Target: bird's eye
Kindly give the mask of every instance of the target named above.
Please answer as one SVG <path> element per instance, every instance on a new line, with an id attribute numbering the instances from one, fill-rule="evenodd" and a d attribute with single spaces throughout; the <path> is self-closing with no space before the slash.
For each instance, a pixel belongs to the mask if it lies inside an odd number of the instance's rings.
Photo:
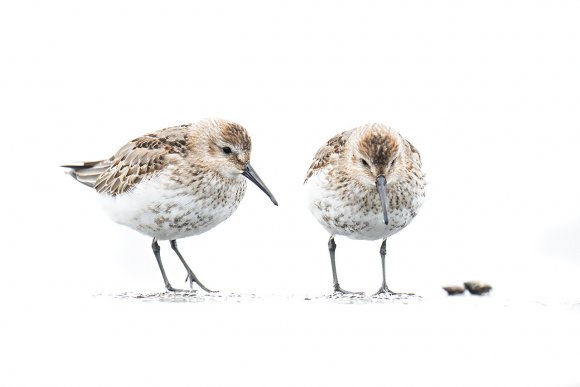
<path id="1" fill-rule="evenodd" d="M 232 152 L 231 148 L 229 147 L 223 147 L 222 150 L 225 154 L 231 154 Z"/>
<path id="2" fill-rule="evenodd" d="M 368 162 L 364 159 L 361 159 L 361 164 L 362 162 L 363 166 L 368 167 L 369 167 L 369 166 Z"/>

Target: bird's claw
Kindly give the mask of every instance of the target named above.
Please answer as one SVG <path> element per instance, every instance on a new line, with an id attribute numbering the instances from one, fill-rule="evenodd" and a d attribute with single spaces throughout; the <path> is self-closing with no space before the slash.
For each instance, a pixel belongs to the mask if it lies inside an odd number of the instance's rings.
<path id="1" fill-rule="evenodd" d="M 403 293 L 395 292 L 391 291 L 388 287 L 384 286 L 381 286 L 377 292 L 372 295 L 375 296 L 383 296 L 383 295 L 387 297 L 392 296 L 415 296 L 415 294 L 411 293 Z"/>
<path id="2" fill-rule="evenodd" d="M 193 291 L 193 284 L 194 282 L 203 290 L 209 293 L 216 293 L 216 291 L 213 291 L 204 286 L 196 277 L 193 273 L 189 272 L 185 280 L 185 282 L 189 281 L 191 291 L 192 289 Z"/>
<path id="3" fill-rule="evenodd" d="M 388 287 L 383 285 L 384 286 L 381 286 L 377 292 L 373 294 L 373 296 L 386 295 L 390 295 L 394 294 Z"/>
<path id="4" fill-rule="evenodd" d="M 188 274 L 185 279 L 185 282 L 188 282 L 189 281 L 190 290 L 193 290 L 193 282 L 194 282 L 191 276 Z"/>
<path id="5" fill-rule="evenodd" d="M 334 289 L 334 294 L 347 295 L 364 295 L 364 292 L 356 292 L 348 291 L 343 289 L 339 286 L 335 286 Z"/>
<path id="6" fill-rule="evenodd" d="M 172 287 L 174 286 L 168 285 L 167 284 L 166 289 L 169 292 L 190 292 L 190 290 L 180 289 Z"/>

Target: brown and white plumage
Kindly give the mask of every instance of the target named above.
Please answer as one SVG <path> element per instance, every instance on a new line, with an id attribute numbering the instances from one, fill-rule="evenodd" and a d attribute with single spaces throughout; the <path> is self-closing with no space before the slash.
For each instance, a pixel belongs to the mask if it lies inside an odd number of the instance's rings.
<path id="1" fill-rule="evenodd" d="M 391 128 L 382 124 L 369 124 L 334 136 L 317 152 L 306 176 L 305 183 L 309 191 L 309 204 L 310 210 L 317 220 L 332 235 L 329 244 L 333 256 L 334 237 L 339 234 L 354 239 L 383 240 L 406 227 L 416 215 L 423 202 L 425 194 L 425 181 L 421 166 L 421 159 L 418 151 L 412 144 Z M 335 275 L 335 290 L 341 290 Z M 333 274 L 335 274 L 334 258 L 332 258 Z M 381 191 L 385 199 L 381 200 Z"/>
<path id="2" fill-rule="evenodd" d="M 152 237 L 155 251 L 158 240 L 170 240 L 177 253 L 176 239 L 204 233 L 229 217 L 237 208 L 245 192 L 247 178 L 255 183 L 277 204 L 272 195 L 250 165 L 251 140 L 244 127 L 229 121 L 216 119 L 166 128 L 137 138 L 124 145 L 111 158 L 100 161 L 66 165 L 75 179 L 97 191 L 109 216 L 115 221 Z M 161 267 L 167 289 L 171 288 Z M 190 281 L 194 274 L 186 267 Z"/>
<path id="3" fill-rule="evenodd" d="M 202 131 L 203 124 L 186 124 L 162 129 L 156 132 L 150 133 L 132 140 L 119 149 L 111 158 L 95 162 L 87 162 L 76 165 L 65 165 L 72 168 L 71 175 L 80 182 L 95 189 L 100 193 L 115 195 L 121 194 L 129 190 L 141 181 L 149 177 L 166 166 L 170 163 L 177 163 L 188 158 L 192 159 L 196 152 L 201 155 L 206 153 L 200 149 L 200 134 L 191 134 Z M 251 150 L 251 139 L 245 134 L 240 136 L 239 143 L 240 149 Z M 215 121 L 216 126 L 225 128 L 231 126 L 235 128 L 238 124 Z M 241 134 L 243 128 L 239 128 Z"/>

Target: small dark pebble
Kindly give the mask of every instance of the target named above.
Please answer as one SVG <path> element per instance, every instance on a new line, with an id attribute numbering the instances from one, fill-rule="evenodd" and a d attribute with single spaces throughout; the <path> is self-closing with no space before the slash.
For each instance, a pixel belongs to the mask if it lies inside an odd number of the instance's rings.
<path id="1" fill-rule="evenodd" d="M 447 292 L 447 294 L 451 296 L 455 295 L 459 295 L 464 293 L 465 289 L 463 286 L 446 286 L 442 288 Z"/>
<path id="2" fill-rule="evenodd" d="M 464 282 L 464 285 L 467 290 L 472 294 L 477 295 L 481 295 L 486 294 L 492 289 L 491 285 L 477 281 L 470 281 L 468 282 Z"/>

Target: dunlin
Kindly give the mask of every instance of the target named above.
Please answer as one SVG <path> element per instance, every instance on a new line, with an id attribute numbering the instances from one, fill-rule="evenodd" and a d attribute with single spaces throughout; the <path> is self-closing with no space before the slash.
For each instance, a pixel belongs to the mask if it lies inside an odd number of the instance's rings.
<path id="1" fill-rule="evenodd" d="M 377 294 L 391 294 L 386 282 L 385 273 L 386 239 L 406 227 L 416 215 L 424 199 L 425 179 L 421 167 L 421 158 L 416 148 L 390 127 L 380 124 L 369 124 L 337 135 L 328 141 L 316 154 L 305 179 L 305 184 L 309 191 L 309 208 L 317 220 L 331 234 L 328 244 L 331 261 L 334 288 L 335 292 L 350 293 L 341 288 L 338 281 L 335 262 L 335 236 L 340 235 L 359 240 L 382 240 L 380 251 L 383 280 Z"/>
<path id="2" fill-rule="evenodd" d="M 190 268 L 177 248 L 177 239 L 200 234 L 211 229 L 231 216 L 238 206 L 246 190 L 246 178 L 254 183 L 277 205 L 276 200 L 250 164 L 251 140 L 246 130 L 238 124 L 220 119 L 213 119 L 163 129 L 137 138 L 121 147 L 111 158 L 99 161 L 65 165 L 76 180 L 95 189 L 102 200 L 105 210 L 114 221 L 129 227 L 153 238 L 152 248 L 168 291 L 175 291 L 168 279 L 162 264 L 158 240 L 169 240 L 170 244 L 187 271 L 187 279 L 192 289 L 194 281 L 202 289 L 209 291 L 198 279 Z"/>

